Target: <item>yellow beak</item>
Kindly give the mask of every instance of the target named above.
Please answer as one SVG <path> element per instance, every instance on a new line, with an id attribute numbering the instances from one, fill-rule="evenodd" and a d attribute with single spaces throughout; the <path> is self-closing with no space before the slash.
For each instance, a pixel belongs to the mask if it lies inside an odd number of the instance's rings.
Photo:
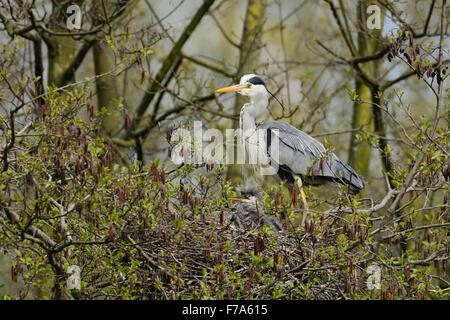
<path id="1" fill-rule="evenodd" d="M 240 84 L 236 85 L 222 88 L 216 90 L 216 92 L 233 92 L 238 91 L 243 89 L 248 88 L 248 84 Z"/>
<path id="2" fill-rule="evenodd" d="M 244 200 L 241 198 L 231 197 L 226 198 L 229 200 L 240 201 Z"/>

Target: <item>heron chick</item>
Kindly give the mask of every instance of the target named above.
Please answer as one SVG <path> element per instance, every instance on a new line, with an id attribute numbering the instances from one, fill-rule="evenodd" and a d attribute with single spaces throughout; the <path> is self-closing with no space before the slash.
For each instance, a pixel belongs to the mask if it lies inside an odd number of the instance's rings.
<path id="1" fill-rule="evenodd" d="M 227 199 L 236 202 L 234 209 L 233 215 L 229 217 L 230 221 L 238 225 L 242 229 L 248 229 L 242 224 L 249 225 L 254 225 L 258 226 L 262 224 L 266 224 L 272 227 L 273 230 L 279 232 L 284 231 L 283 226 L 279 219 L 273 216 L 264 213 L 264 205 L 258 200 L 262 197 L 262 193 L 256 187 L 252 186 L 253 187 L 239 187 L 235 189 L 241 194 Z"/>

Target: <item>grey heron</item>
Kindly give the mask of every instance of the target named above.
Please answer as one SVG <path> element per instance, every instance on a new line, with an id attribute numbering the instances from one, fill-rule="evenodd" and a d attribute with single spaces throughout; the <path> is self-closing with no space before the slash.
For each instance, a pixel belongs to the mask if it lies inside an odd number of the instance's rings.
<path id="1" fill-rule="evenodd" d="M 281 102 L 270 92 L 262 79 L 254 74 L 249 74 L 241 77 L 239 84 L 219 89 L 215 92 L 235 92 L 250 97 L 250 102 L 243 105 L 240 114 L 240 141 L 249 158 L 257 158 L 261 152 L 268 163 L 276 163 L 277 175 L 283 180 L 287 180 L 289 184 L 297 183 L 305 209 L 303 214 L 302 225 L 304 225 L 308 208 L 307 202 L 303 189 L 303 185 L 321 185 L 327 183 L 337 183 L 347 186 L 350 193 L 356 194 L 364 188 L 364 178 L 348 165 L 343 162 L 332 152 L 328 152 L 320 142 L 286 122 L 278 121 L 269 121 L 256 125 L 255 119 L 266 110 L 269 103 L 269 95 L 273 96 L 280 104 L 284 108 Z M 276 159 L 271 152 L 270 146 L 276 137 L 278 141 L 278 153 Z M 256 130 L 263 133 L 263 139 L 254 139 Z"/>

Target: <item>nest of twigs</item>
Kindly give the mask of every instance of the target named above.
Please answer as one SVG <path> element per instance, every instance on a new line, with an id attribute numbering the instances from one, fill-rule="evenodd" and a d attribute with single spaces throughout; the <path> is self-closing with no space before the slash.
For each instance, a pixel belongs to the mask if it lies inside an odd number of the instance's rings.
<path id="1" fill-rule="evenodd" d="M 348 266 L 337 264 L 331 266 L 324 261 L 317 261 L 316 251 L 335 245 L 337 234 L 330 228 L 321 228 L 319 237 L 312 221 L 304 228 L 295 228 L 288 218 L 280 218 L 263 212 L 263 205 L 259 202 L 232 205 L 209 214 L 180 213 L 179 205 L 170 200 L 167 204 L 167 212 L 163 215 L 154 229 L 135 233 L 133 242 L 138 248 L 145 262 L 142 270 L 148 270 L 145 298 L 176 299 L 206 298 L 227 299 L 272 299 L 276 298 L 291 299 L 307 298 L 314 299 L 338 299 L 345 298 L 350 285 L 349 277 L 341 270 Z M 177 231 L 176 225 L 184 225 Z"/>

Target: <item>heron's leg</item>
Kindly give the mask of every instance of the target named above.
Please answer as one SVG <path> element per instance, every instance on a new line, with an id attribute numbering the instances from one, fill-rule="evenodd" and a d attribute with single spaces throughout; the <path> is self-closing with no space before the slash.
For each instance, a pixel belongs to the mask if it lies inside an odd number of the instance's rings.
<path id="1" fill-rule="evenodd" d="M 304 226 L 306 221 L 306 217 L 309 210 L 305 194 L 303 190 L 303 185 L 301 177 L 296 175 L 295 177 L 296 179 L 297 185 L 300 191 L 300 193 L 304 207 L 305 211 L 304 209 L 302 216 L 301 226 Z"/>

